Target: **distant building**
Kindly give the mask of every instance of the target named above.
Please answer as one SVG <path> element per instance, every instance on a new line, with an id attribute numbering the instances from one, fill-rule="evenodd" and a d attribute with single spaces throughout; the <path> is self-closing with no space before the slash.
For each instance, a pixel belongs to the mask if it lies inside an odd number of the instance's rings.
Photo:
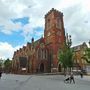
<path id="1" fill-rule="evenodd" d="M 58 53 L 59 49 L 61 49 L 63 44 L 65 41 L 65 34 L 63 18 L 63 13 L 60 12 L 53 8 L 45 15 L 45 24 L 44 37 L 43 37 L 36 41 L 35 42 L 33 37 L 31 43 L 27 43 L 27 45 L 14 52 L 12 63 L 12 72 L 15 73 L 33 73 L 48 72 L 52 72 L 61 71 L 61 66 L 58 62 Z"/>
<path id="2" fill-rule="evenodd" d="M 84 70 L 88 71 L 86 70 L 88 65 L 88 64 L 84 58 L 83 60 L 84 54 L 85 56 L 85 51 L 88 47 L 86 43 L 84 41 L 84 43 L 73 47 L 74 53 L 74 69 L 76 69 L 81 70 L 79 69 Z M 90 65 L 89 64 L 89 66 L 90 66 Z"/>

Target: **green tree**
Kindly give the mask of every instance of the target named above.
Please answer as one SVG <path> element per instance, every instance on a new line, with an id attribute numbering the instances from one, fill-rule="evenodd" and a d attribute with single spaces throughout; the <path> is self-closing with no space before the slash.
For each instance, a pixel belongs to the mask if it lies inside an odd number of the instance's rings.
<path id="1" fill-rule="evenodd" d="M 0 70 L 4 69 L 3 68 L 3 61 L 5 60 L 0 59 Z"/>
<path id="2" fill-rule="evenodd" d="M 2 63 L 0 59 L 0 68 L 2 68 Z"/>
<path id="3" fill-rule="evenodd" d="M 58 57 L 59 61 L 62 65 L 64 68 L 64 73 L 66 73 L 66 69 L 69 68 L 71 72 L 71 68 L 73 67 L 73 58 L 72 60 L 73 55 L 73 51 L 66 45 L 64 45 L 62 50 L 59 51 L 59 53 Z"/>
<path id="4" fill-rule="evenodd" d="M 4 69 L 6 73 L 9 73 L 11 70 L 12 65 L 12 61 L 8 58 L 9 59 L 5 60 L 4 65 Z"/>
<path id="5" fill-rule="evenodd" d="M 87 48 L 86 51 L 86 55 L 88 58 L 89 60 L 90 58 L 90 48 Z"/>
<path id="6" fill-rule="evenodd" d="M 85 60 L 86 60 L 87 63 L 90 63 L 90 48 L 87 48 L 85 51 L 85 53 L 83 57 L 81 57 Z"/>
<path id="7" fill-rule="evenodd" d="M 71 72 L 71 69 L 73 66 L 73 51 L 71 49 L 67 49 L 66 54 L 67 63 L 67 67 L 69 67 L 70 69 Z"/>

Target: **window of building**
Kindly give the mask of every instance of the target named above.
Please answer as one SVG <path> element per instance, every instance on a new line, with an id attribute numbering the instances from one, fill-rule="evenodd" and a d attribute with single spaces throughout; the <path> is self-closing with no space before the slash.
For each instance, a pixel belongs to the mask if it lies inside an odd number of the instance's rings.
<path id="1" fill-rule="evenodd" d="M 38 61 L 39 59 L 42 60 L 46 60 L 47 58 L 47 50 L 45 49 L 41 49 L 41 48 L 37 50 L 37 55 Z"/>
<path id="2" fill-rule="evenodd" d="M 47 19 L 47 29 L 51 28 L 50 27 L 50 19 Z"/>
<path id="3" fill-rule="evenodd" d="M 45 59 L 47 59 L 47 50 L 45 50 Z"/>
<path id="4" fill-rule="evenodd" d="M 57 17 L 56 23 L 56 27 L 60 29 L 62 29 L 62 25 L 60 17 Z"/>

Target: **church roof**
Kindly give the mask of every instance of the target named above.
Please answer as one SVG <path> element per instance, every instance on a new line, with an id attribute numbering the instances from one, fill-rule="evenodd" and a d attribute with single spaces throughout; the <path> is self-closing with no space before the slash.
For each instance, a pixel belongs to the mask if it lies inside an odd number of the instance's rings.
<path id="1" fill-rule="evenodd" d="M 59 15 L 63 15 L 63 13 L 53 8 L 45 15 L 45 18 L 50 14 L 53 12 L 59 13 Z"/>

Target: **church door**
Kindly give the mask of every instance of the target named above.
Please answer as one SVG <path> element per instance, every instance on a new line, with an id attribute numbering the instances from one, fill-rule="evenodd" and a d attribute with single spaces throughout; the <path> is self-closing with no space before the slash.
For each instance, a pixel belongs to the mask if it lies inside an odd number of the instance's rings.
<path id="1" fill-rule="evenodd" d="M 43 74 L 44 70 L 44 64 L 42 62 L 40 65 L 40 72 L 42 72 Z"/>

